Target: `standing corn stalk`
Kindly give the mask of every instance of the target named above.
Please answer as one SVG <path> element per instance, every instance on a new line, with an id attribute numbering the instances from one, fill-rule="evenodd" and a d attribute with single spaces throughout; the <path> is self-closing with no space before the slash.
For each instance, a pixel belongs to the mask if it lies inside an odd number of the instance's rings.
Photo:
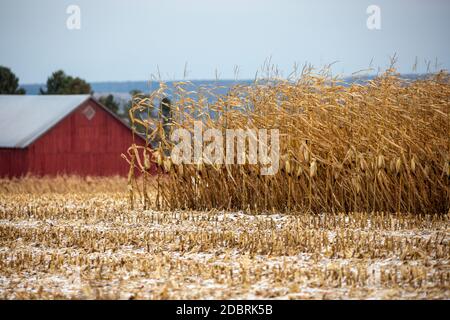
<path id="1" fill-rule="evenodd" d="M 158 197 L 163 197 L 163 203 L 157 202 L 163 208 L 214 209 L 267 211 L 271 210 L 295 212 L 308 209 L 313 212 L 372 211 L 425 213 L 449 212 L 449 182 L 448 178 L 450 85 L 448 77 L 444 74 L 413 81 L 403 79 L 390 68 L 385 73 L 363 85 L 356 83 L 344 86 L 340 81 L 315 74 L 310 69 L 295 81 L 280 80 L 256 82 L 252 85 L 232 87 L 226 95 L 220 95 L 206 106 L 218 116 L 213 120 L 208 113 L 203 113 L 203 129 L 278 129 L 280 133 L 280 159 L 283 159 L 282 169 L 271 176 L 263 177 L 259 175 L 261 164 L 241 165 L 183 164 L 172 170 L 161 170 L 166 176 L 158 178 Z M 174 94 L 177 98 L 172 102 L 161 99 L 161 123 L 149 130 L 149 137 L 161 136 L 168 137 L 170 130 L 181 128 L 190 130 L 196 120 L 194 114 L 205 110 L 205 99 L 199 94 L 188 92 L 180 85 Z M 159 155 L 152 158 L 162 168 L 171 146 L 169 139 L 163 138 L 159 147 Z M 183 110 L 183 114 L 173 122 L 170 110 Z M 163 98 L 164 90 L 163 85 L 152 97 Z"/>

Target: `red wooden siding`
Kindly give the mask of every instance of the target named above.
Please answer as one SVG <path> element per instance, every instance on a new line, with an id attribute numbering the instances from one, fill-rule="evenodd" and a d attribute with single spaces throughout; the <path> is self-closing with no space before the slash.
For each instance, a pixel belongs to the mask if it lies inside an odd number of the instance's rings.
<path id="1" fill-rule="evenodd" d="M 47 175 L 68 174 L 101 176 L 116 175 L 127 175 L 129 167 L 125 160 L 121 157 L 121 153 L 125 153 L 132 142 L 131 130 L 93 100 L 89 99 L 25 149 L 0 149 L 0 175 L 18 176 L 28 173 L 35 175 Z M 83 112 L 88 107 L 95 109 L 95 115 L 89 120 Z M 141 142 L 140 138 L 136 138 Z"/>
<path id="2" fill-rule="evenodd" d="M 4 148 L 0 148 L 0 177 L 15 177 L 23 175 L 26 171 L 27 165 L 27 154 L 26 149 Z"/>

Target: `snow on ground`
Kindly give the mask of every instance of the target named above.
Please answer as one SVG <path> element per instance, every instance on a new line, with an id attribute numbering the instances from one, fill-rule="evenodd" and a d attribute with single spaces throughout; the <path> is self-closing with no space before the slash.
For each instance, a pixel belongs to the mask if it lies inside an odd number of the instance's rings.
<path id="1" fill-rule="evenodd" d="M 253 215 L 242 212 L 188 212 L 184 211 L 168 212 L 149 210 L 128 210 L 126 198 L 117 194 L 90 194 L 32 196 L 28 194 L 0 194 L 0 298 L 11 299 L 40 298 L 184 299 L 339 299 L 343 298 L 384 299 L 403 298 L 407 299 L 450 298 L 450 228 L 448 216 L 381 215 L 368 213 L 315 215 L 298 213 L 292 215 L 272 214 Z"/>

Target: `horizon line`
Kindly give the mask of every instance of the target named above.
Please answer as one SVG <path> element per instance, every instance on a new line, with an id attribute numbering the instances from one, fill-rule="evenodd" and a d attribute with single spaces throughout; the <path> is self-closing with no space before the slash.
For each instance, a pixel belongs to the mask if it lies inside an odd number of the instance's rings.
<path id="1" fill-rule="evenodd" d="M 211 78 L 200 78 L 196 79 L 186 79 L 164 80 L 110 80 L 92 81 L 88 81 L 84 79 L 87 83 L 91 84 L 108 83 L 122 83 L 145 82 L 150 82 L 157 83 L 164 82 L 162 83 L 173 82 L 178 82 L 201 81 L 207 81 L 211 82 L 218 81 L 255 81 L 255 78 L 232 79 L 232 78 L 217 79 Z M 442 71 L 448 71 L 445 68 L 439 71 L 429 72 L 419 72 L 421 73 L 416 72 L 400 73 L 399 72 L 400 76 L 405 75 L 424 75 L 433 74 Z M 344 76 L 340 76 L 339 78 L 343 79 L 355 77 L 370 76 L 376 76 L 381 73 L 369 73 L 367 74 L 352 74 Z M 39 83 L 35 82 L 33 83 L 19 83 L 19 86 L 26 85 L 28 86 L 33 85 L 45 85 L 45 82 Z M 258 80 L 268 79 L 266 78 L 258 78 Z M 286 77 L 278 77 L 280 78 L 287 79 Z"/>

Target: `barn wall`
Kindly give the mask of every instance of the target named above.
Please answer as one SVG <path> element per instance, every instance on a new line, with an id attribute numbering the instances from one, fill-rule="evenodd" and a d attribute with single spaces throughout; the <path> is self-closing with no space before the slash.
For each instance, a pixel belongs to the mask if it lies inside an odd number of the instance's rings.
<path id="1" fill-rule="evenodd" d="M 28 169 L 31 173 L 39 175 L 74 174 L 83 176 L 88 175 L 102 176 L 111 175 L 126 175 L 128 171 L 128 163 L 121 157 L 121 153 L 126 153 L 127 148 L 131 145 L 132 141 L 131 131 L 119 121 L 92 100 L 88 100 L 49 131 L 28 147 Z M 90 119 L 84 114 L 89 106 L 95 111 L 95 115 Z"/>
<path id="2" fill-rule="evenodd" d="M 26 174 L 27 170 L 27 149 L 4 148 L 0 148 L 0 177 L 19 177 Z"/>

